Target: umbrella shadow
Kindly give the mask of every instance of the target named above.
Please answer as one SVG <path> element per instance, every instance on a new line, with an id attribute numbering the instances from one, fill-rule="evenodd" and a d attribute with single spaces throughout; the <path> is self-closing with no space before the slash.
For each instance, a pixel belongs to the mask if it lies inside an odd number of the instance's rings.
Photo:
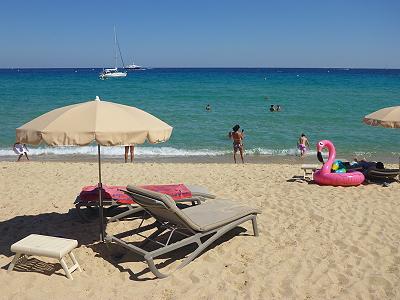
<path id="1" fill-rule="evenodd" d="M 296 175 L 291 178 L 286 180 L 286 182 L 293 182 L 302 183 L 315 184 L 315 182 L 309 178 L 303 178 L 305 177 L 298 175 Z"/>
<path id="2" fill-rule="evenodd" d="M 10 250 L 11 245 L 31 234 L 38 234 L 73 239 L 77 240 L 79 244 L 83 244 L 86 245 L 98 242 L 99 232 L 99 223 L 82 224 L 80 220 L 71 209 L 68 213 L 58 213 L 54 212 L 35 215 L 28 215 L 16 216 L 8 220 L 2 221 L 0 223 L 0 236 L 2 237 L 2 241 L 0 244 L 0 254 L 9 257 L 15 255 Z"/>
<path id="3" fill-rule="evenodd" d="M 143 257 L 131 251 L 127 250 L 116 244 L 97 243 L 89 246 L 96 253 L 96 257 L 100 257 L 116 267 L 121 273 L 128 273 L 131 280 L 138 281 L 145 281 L 158 279 L 151 272 L 146 263 Z M 170 273 L 174 271 L 173 264 L 177 266 L 182 260 L 198 248 L 193 243 L 184 247 L 175 250 L 165 254 L 161 255 L 154 261 L 157 268 L 162 272 Z M 206 252 L 218 246 L 237 236 L 250 236 L 251 234 L 243 233 L 247 231 L 242 227 L 236 227 L 210 244 L 204 251 L 193 260 L 196 260 Z M 124 263 L 131 263 L 134 262 L 143 262 L 146 266 L 141 270 L 135 272 L 130 268 L 123 266 Z M 151 251 L 160 248 L 154 243 L 149 242 L 143 248 L 147 251 Z M 165 242 L 170 235 L 167 233 L 160 236 L 157 240 Z M 128 242 L 131 244 L 140 247 L 141 242 Z M 171 243 L 181 240 L 177 237 L 171 239 Z M 128 236 L 130 234 L 123 233 L 117 236 Z"/>

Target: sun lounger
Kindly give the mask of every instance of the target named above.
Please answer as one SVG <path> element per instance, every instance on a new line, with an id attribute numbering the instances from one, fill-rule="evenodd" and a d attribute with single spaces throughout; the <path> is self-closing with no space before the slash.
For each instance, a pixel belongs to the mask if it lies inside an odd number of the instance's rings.
<path id="1" fill-rule="evenodd" d="M 126 190 L 126 186 L 111 186 L 103 185 L 103 205 L 111 210 L 117 207 L 126 206 L 127 210 L 108 219 L 108 222 L 113 222 L 143 210 L 140 206 L 137 206 L 133 198 L 122 191 L 122 190 Z M 141 186 L 144 188 L 168 194 L 176 201 L 189 201 L 193 198 L 193 201 L 209 199 L 215 198 L 215 195 L 211 194 L 206 187 L 193 185 L 175 184 L 168 184 L 164 185 L 149 185 Z M 98 190 L 97 186 L 85 186 L 74 202 L 78 214 L 81 219 L 86 222 L 91 221 L 81 210 L 82 207 L 91 208 L 98 207 Z"/>
<path id="2" fill-rule="evenodd" d="M 151 235 L 147 237 L 142 234 L 143 230 L 135 233 L 145 239 L 140 243 L 127 242 L 122 239 L 123 234 L 113 235 L 107 235 L 105 240 L 109 243 L 113 242 L 137 254 L 142 256 L 147 263 L 152 273 L 159 278 L 163 278 L 169 275 L 161 273 L 155 264 L 153 259 L 191 244 L 197 244 L 197 248 L 183 260 L 177 269 L 181 269 L 193 260 L 213 242 L 226 233 L 237 226 L 247 221 L 252 221 L 254 235 L 258 236 L 256 217 L 259 211 L 248 207 L 239 205 L 232 201 L 216 199 L 215 201 L 210 201 L 197 205 L 191 206 L 181 210 L 177 206 L 170 196 L 129 185 L 127 191 L 146 212 L 155 218 L 154 227 L 158 228 Z M 146 250 L 146 243 L 153 242 L 155 246 L 159 245 L 159 248 L 152 247 L 151 250 Z M 175 236 L 179 236 L 182 238 L 175 241 Z M 168 240 L 163 242 L 163 238 Z"/>
<path id="3" fill-rule="evenodd" d="M 372 181 L 376 180 L 380 181 L 385 180 L 395 180 L 396 176 L 399 176 L 400 172 L 399 169 L 383 169 L 371 168 L 367 170 L 365 175 L 367 179 Z"/>

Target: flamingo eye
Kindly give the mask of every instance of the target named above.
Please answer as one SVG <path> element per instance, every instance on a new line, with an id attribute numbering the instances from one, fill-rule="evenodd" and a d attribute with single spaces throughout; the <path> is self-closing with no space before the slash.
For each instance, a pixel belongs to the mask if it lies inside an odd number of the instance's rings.
<path id="1" fill-rule="evenodd" d="M 323 143 L 321 142 L 318 143 L 320 144 L 318 145 L 323 146 Z"/>

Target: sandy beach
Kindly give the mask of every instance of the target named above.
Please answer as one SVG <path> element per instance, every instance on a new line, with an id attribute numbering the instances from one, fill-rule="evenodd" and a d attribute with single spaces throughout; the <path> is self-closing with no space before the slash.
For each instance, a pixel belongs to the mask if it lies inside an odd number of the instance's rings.
<path id="1" fill-rule="evenodd" d="M 374 184 L 351 187 L 323 187 L 301 180 L 300 164 L 244 164 L 145 163 L 127 164 L 103 163 L 103 181 L 109 185 L 179 183 L 203 185 L 220 198 L 227 198 L 262 210 L 258 218 L 260 237 L 253 237 L 250 222 L 237 228 L 213 244 L 211 248 L 187 266 L 165 279 L 156 279 L 139 258 L 129 253 L 116 260 L 115 252 L 126 253 L 116 245 L 110 250 L 98 242 L 98 222 L 81 223 L 72 204 L 82 186 L 97 183 L 97 164 L 89 162 L 0 162 L 0 204 L 1 210 L 0 277 L 1 299 L 86 299 L 90 298 L 105 299 L 185 299 L 189 297 L 196 299 L 392 299 L 400 298 L 400 256 L 399 251 L 400 229 L 399 183 L 393 183 L 386 187 Z M 73 273 L 74 281 L 67 280 L 60 266 L 55 260 L 32 257 L 9 273 L 5 272 L 13 256 L 10 250 L 11 244 L 32 233 L 77 239 L 80 245 L 74 252 L 84 271 Z M 108 232 L 121 232 L 132 229 L 138 224 L 134 219 L 108 224 Z M 186 254 L 186 250 L 179 250 L 174 257 L 179 260 Z"/>

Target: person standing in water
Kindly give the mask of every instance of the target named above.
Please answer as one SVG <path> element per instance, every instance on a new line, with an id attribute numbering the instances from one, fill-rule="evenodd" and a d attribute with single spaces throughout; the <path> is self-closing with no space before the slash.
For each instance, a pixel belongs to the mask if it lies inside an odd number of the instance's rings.
<path id="1" fill-rule="evenodd" d="M 129 145 L 131 146 L 127 145 L 129 146 L 125 146 L 125 163 L 127 163 L 128 159 L 128 153 L 130 150 L 130 161 L 133 162 L 134 158 L 134 145 Z"/>
<path id="2" fill-rule="evenodd" d="M 235 164 L 236 162 L 236 154 L 239 150 L 241 158 L 243 164 L 244 162 L 243 154 L 244 150 L 243 142 L 244 134 L 244 130 L 241 130 L 241 132 L 239 132 L 240 127 L 239 125 L 235 125 L 232 129 L 233 130 L 229 133 L 229 137 L 233 140 L 233 156 Z"/>
<path id="3" fill-rule="evenodd" d="M 300 151 L 300 156 L 303 157 L 307 149 L 308 148 L 310 147 L 308 139 L 305 135 L 306 134 L 302 133 L 298 141 L 297 146 Z"/>

